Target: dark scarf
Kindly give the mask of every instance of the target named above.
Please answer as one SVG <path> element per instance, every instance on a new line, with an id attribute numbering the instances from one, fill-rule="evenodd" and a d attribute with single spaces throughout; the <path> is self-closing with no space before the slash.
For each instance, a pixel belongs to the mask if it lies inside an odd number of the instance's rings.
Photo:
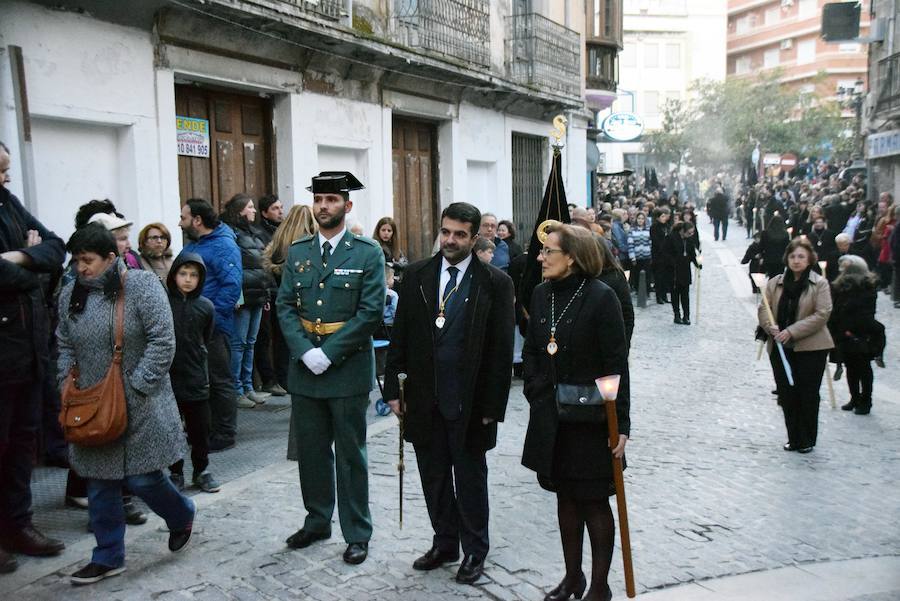
<path id="1" fill-rule="evenodd" d="M 83 278 L 79 275 L 75 282 L 69 304 L 69 315 L 78 315 L 84 311 L 88 296 L 92 290 L 102 290 L 105 297 L 111 300 L 115 298 L 122 285 L 120 272 L 125 270 L 120 257 L 102 274 L 95 278 Z"/>
<path id="2" fill-rule="evenodd" d="M 782 280 L 783 290 L 777 308 L 777 321 L 779 329 L 785 329 L 791 325 L 796 321 L 799 304 L 799 300 L 807 286 L 810 270 L 808 267 L 796 280 L 792 271 L 786 270 Z"/>

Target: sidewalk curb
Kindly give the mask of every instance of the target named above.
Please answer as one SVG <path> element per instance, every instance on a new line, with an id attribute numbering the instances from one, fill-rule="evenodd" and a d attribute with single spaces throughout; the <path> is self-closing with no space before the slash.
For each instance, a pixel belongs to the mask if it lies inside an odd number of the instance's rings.
<path id="1" fill-rule="evenodd" d="M 762 598 L 768 601 L 848 601 L 866 595 L 894 593 L 900 598 L 900 555 L 896 555 L 803 564 L 689 583 L 640 594 L 636 598 L 642 601 L 757 601 Z"/>

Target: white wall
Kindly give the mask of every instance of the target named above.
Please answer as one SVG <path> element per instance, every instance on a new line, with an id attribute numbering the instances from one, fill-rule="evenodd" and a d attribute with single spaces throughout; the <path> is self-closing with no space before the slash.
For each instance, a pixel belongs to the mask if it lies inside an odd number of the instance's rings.
<path id="1" fill-rule="evenodd" d="M 163 207 L 156 150 L 158 143 L 152 44 L 149 33 L 105 23 L 71 13 L 50 10 L 22 2 L 6 2 L 0 22 L 0 46 L 17 45 L 22 47 L 30 112 L 35 124 L 33 147 L 37 199 L 30 199 L 40 216 L 52 221 L 63 238 L 72 233 L 73 208 L 100 194 L 110 197 L 126 216 L 137 223 L 160 219 Z M 14 102 L 8 89 L 8 69 L 2 79 L 4 91 L 0 134 L 14 151 L 13 177 L 21 173 Z M 21 182 L 13 181 L 12 192 L 22 194 Z"/>

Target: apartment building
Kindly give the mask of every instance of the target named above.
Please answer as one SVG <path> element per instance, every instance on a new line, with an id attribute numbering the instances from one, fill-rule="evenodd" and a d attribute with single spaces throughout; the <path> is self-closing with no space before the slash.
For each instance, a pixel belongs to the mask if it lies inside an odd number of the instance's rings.
<path id="1" fill-rule="evenodd" d="M 92 198 L 110 198 L 137 225 L 159 220 L 176 232 L 181 203 L 189 197 L 209 198 L 217 208 L 238 191 L 257 196 L 275 191 L 287 205 L 309 202 L 309 178 L 321 170 L 352 170 L 367 187 L 354 195 L 353 217 L 369 233 L 382 215 L 397 219 L 401 246 L 412 259 L 430 254 L 441 208 L 460 200 L 515 220 L 524 236 L 530 232 L 549 170 L 551 121 L 558 113 L 568 117 L 563 176 L 572 202 L 587 203 L 592 170 L 586 158 L 589 113 L 585 111 L 585 83 L 600 97 L 615 87 L 617 47 L 587 56 L 585 26 L 604 28 L 610 3 L 620 15 L 621 0 L 173 0 L 7 0 L 0 10 L 0 138 L 12 148 L 14 193 L 21 196 L 42 221 L 62 236 L 71 234 L 74 208 Z"/>
<path id="2" fill-rule="evenodd" d="M 598 123 L 613 112 L 633 112 L 643 121 L 645 133 L 661 128 L 663 109 L 667 100 L 686 100 L 692 82 L 699 79 L 724 80 L 726 75 L 726 0 L 624 0 L 623 49 L 619 57 L 620 76 L 617 96 L 610 109 L 599 113 Z M 643 145 L 639 139 L 627 142 L 618 142 L 601 138 L 599 145 L 604 171 L 613 172 L 626 168 L 638 170 L 643 168 L 645 161 Z"/>
<path id="3" fill-rule="evenodd" d="M 879 41 L 873 42 L 869 50 L 869 90 L 862 112 L 862 133 L 865 138 L 865 156 L 869 164 L 870 198 L 875 198 L 882 192 L 891 192 L 896 202 L 900 197 L 900 4 L 895 0 L 874 0 L 868 16 L 881 22 Z"/>
<path id="4" fill-rule="evenodd" d="M 779 81 L 827 98 L 838 96 L 841 90 L 863 90 L 867 75 L 867 45 L 855 42 L 827 43 L 820 36 L 823 5 L 832 0 L 728 0 L 727 59 L 727 77 L 754 77 L 763 72 L 779 70 Z M 860 36 L 866 36 L 870 27 L 869 7 L 871 0 L 863 0 Z"/>

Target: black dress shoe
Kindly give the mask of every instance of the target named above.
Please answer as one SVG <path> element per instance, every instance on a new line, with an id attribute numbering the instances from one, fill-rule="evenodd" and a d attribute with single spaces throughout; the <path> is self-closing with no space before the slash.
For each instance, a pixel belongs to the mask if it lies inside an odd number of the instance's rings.
<path id="1" fill-rule="evenodd" d="M 682 319 L 682 325 L 691 325 L 690 319 L 686 317 Z"/>
<path id="2" fill-rule="evenodd" d="M 856 405 L 854 409 L 854 414 L 859 415 L 868 415 L 871 410 L 871 405 Z"/>
<path id="3" fill-rule="evenodd" d="M 59 554 L 66 546 L 62 541 L 46 537 L 29 524 L 21 529 L 5 533 L 2 539 L 2 548 L 9 553 L 17 553 L 32 556 L 51 556 Z"/>
<path id="4" fill-rule="evenodd" d="M 841 409 L 845 411 L 851 411 L 855 409 L 856 405 L 856 400 L 852 398 L 849 402 L 841 406 Z"/>
<path id="5" fill-rule="evenodd" d="M 414 561 L 413 565 L 413 569 L 421 571 L 428 571 L 433 570 L 445 564 L 458 561 L 459 557 L 458 551 L 456 552 L 443 551 L 433 546 L 429 551 Z"/>
<path id="6" fill-rule="evenodd" d="M 544 597 L 544 601 L 567 601 L 571 595 L 577 599 L 581 599 L 587 585 L 586 579 L 583 572 L 576 577 L 570 578 L 567 574 L 557 587 L 553 589 Z"/>
<path id="7" fill-rule="evenodd" d="M 347 564 L 357 565 L 362 563 L 367 559 L 368 546 L 368 542 L 361 542 L 359 543 L 350 543 L 345 551 L 343 555 L 343 559 Z"/>
<path id="8" fill-rule="evenodd" d="M 466 555 L 456 575 L 456 581 L 465 584 L 475 584 L 483 574 L 484 566 L 484 559 L 476 557 L 472 555 Z"/>
<path id="9" fill-rule="evenodd" d="M 307 531 L 303 529 L 301 529 L 286 539 L 287 546 L 293 549 L 300 549 L 308 547 L 314 542 L 330 538 L 331 534 L 329 533 L 319 533 Z"/>
<path id="10" fill-rule="evenodd" d="M 788 442 L 783 445 L 783 450 L 786 451 L 795 451 L 798 449 L 792 445 Z"/>
<path id="11" fill-rule="evenodd" d="M 674 317 L 673 323 L 678 324 L 680 324 L 679 325 L 683 323 L 681 318 L 679 317 Z"/>
<path id="12" fill-rule="evenodd" d="M 805 454 L 811 453 L 814 449 L 814 447 L 810 446 L 806 447 L 796 449 L 798 453 Z"/>
<path id="13" fill-rule="evenodd" d="M 7 553 L 0 548 L 0 573 L 10 573 L 16 570 L 18 566 L 16 558 L 12 555 Z"/>

